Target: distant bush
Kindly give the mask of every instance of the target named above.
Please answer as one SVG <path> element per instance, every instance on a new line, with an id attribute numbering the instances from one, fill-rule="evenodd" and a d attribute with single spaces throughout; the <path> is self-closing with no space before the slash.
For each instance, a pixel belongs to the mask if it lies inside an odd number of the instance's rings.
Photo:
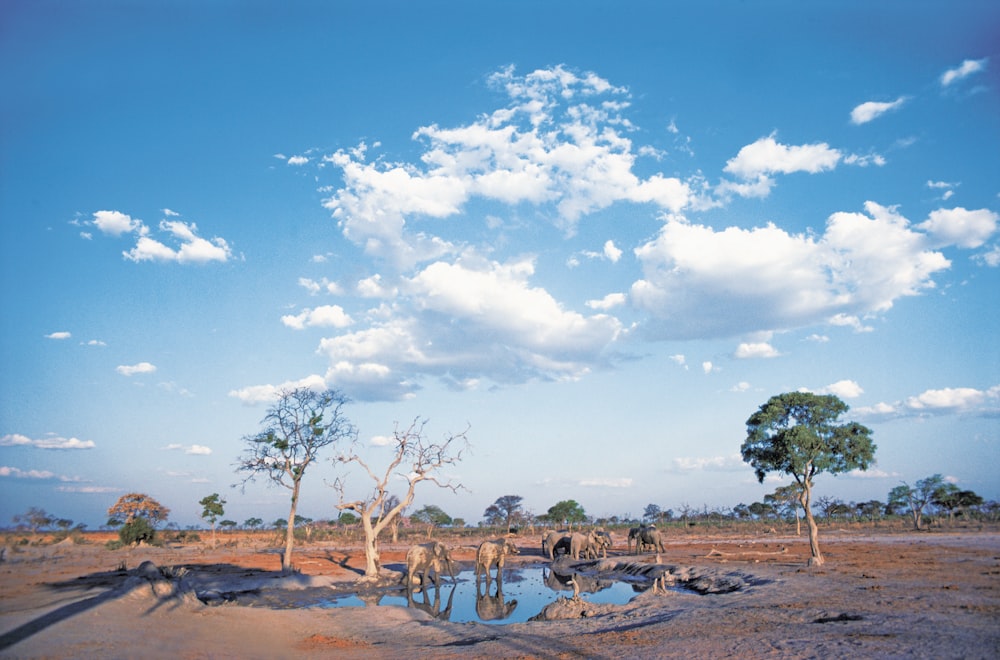
<path id="1" fill-rule="evenodd" d="M 136 517 L 122 526 L 119 531 L 119 539 L 125 545 L 134 545 L 143 542 L 152 544 L 155 538 L 155 530 L 150 522 L 145 517 Z"/>

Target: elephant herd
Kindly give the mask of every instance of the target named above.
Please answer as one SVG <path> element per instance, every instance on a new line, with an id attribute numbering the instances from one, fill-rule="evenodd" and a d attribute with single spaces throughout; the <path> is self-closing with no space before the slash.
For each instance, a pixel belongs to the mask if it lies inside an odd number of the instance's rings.
<path id="1" fill-rule="evenodd" d="M 440 600 L 440 588 L 441 576 L 446 574 L 455 581 L 455 563 L 445 545 L 436 541 L 412 546 L 406 554 L 407 571 L 405 580 L 408 602 L 411 606 L 428 611 L 433 616 L 445 619 L 450 615 L 454 589 L 443 610 Z M 508 617 L 517 605 L 517 600 L 505 601 L 503 593 L 503 570 L 506 558 L 521 553 L 509 537 L 481 542 L 477 549 L 475 563 L 476 597 L 476 611 L 481 620 L 500 620 Z M 541 542 L 542 554 L 552 561 L 564 556 L 578 561 L 606 557 L 612 542 L 611 535 L 598 527 L 587 532 L 549 531 L 544 534 Z M 661 534 L 653 525 L 642 525 L 628 531 L 628 553 L 632 553 L 634 543 L 636 552 L 663 552 L 664 546 Z M 561 582 L 559 587 L 579 589 L 579 583 Z M 413 595 L 419 592 L 423 593 L 423 602 L 417 601 Z M 432 584 L 435 592 L 434 601 L 429 600 Z M 497 588 L 491 593 L 491 584 L 495 578 Z M 556 573 L 551 573 L 548 579 L 556 580 Z"/>

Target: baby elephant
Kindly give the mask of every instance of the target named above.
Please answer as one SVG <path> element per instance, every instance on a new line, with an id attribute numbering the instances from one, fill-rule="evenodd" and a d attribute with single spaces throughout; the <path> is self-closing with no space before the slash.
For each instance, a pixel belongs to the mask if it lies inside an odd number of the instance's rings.
<path id="1" fill-rule="evenodd" d="M 441 543 L 436 541 L 412 546 L 408 551 L 406 556 L 407 568 L 407 589 L 412 590 L 419 574 L 419 585 L 424 586 L 431 582 L 438 587 L 442 570 L 446 570 L 449 575 L 454 579 L 454 563 L 446 547 Z"/>
<path id="2" fill-rule="evenodd" d="M 475 574 L 477 585 L 481 574 L 485 572 L 487 586 L 492 580 L 490 571 L 495 565 L 498 584 L 502 584 L 502 571 L 506 556 L 519 554 L 519 550 L 509 538 L 504 538 L 485 542 L 478 547 L 475 569 Z"/>

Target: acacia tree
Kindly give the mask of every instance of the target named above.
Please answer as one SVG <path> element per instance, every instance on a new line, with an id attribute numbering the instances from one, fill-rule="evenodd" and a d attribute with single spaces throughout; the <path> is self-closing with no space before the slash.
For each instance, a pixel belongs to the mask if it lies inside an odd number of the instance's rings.
<path id="1" fill-rule="evenodd" d="M 775 471 L 790 474 L 801 489 L 799 500 L 804 512 L 809 530 L 811 556 L 810 565 L 823 565 L 823 560 L 818 541 L 818 528 L 810 508 L 814 477 L 821 472 L 836 474 L 856 469 L 866 470 L 873 461 L 876 447 L 871 439 L 872 430 L 855 422 L 837 423 L 838 419 L 848 410 L 848 406 L 835 395 L 821 395 L 805 392 L 791 392 L 773 396 L 747 420 L 747 437 L 741 448 L 742 459 L 752 466 L 760 483 L 769 472 Z"/>
<path id="2" fill-rule="evenodd" d="M 12 517 L 13 522 L 19 526 L 25 526 L 29 528 L 33 536 L 37 535 L 38 530 L 46 528 L 50 526 L 55 522 L 54 518 L 43 509 L 38 507 L 31 507 L 23 514 L 18 514 Z"/>
<path id="3" fill-rule="evenodd" d="M 801 535 L 801 520 L 799 513 L 802 487 L 797 483 L 794 483 L 776 488 L 774 492 L 764 496 L 764 502 L 774 505 L 779 511 L 782 510 L 790 511 L 794 516 L 796 525 L 796 536 Z"/>
<path id="4" fill-rule="evenodd" d="M 119 532 L 119 538 L 123 543 L 132 544 L 142 541 L 152 541 L 155 535 L 155 528 L 161 522 L 167 520 L 170 510 L 148 495 L 140 493 L 129 493 L 122 496 L 108 509 L 109 525 L 121 525 Z"/>
<path id="5" fill-rule="evenodd" d="M 290 511 L 285 524 L 285 547 L 282 557 L 282 570 L 287 573 L 292 570 L 292 552 L 294 544 L 294 530 L 302 480 L 308 467 L 315 461 L 321 449 L 342 441 L 353 441 L 358 433 L 344 414 L 343 409 L 350 400 L 337 390 L 318 391 L 307 388 L 282 390 L 276 403 L 269 408 L 261 424 L 262 428 L 257 434 L 244 436 L 245 452 L 237 467 L 237 471 L 247 473 L 242 486 L 263 474 L 271 483 L 280 485 L 291 491 Z"/>
<path id="6" fill-rule="evenodd" d="M 380 571 L 380 558 L 378 546 L 378 536 L 413 500 L 416 486 L 423 481 L 454 491 L 461 489 L 462 485 L 437 476 L 442 468 L 458 463 L 467 444 L 466 431 L 445 437 L 442 442 L 430 443 L 424 436 L 424 427 L 428 421 L 417 418 L 403 431 L 397 423 L 394 433 L 395 452 L 384 472 L 378 473 L 357 453 L 357 442 L 334 459 L 341 465 L 357 464 L 375 484 L 366 497 L 349 501 L 345 499 L 346 479 L 338 476 L 333 485 L 339 495 L 338 510 L 351 511 L 360 517 L 365 538 L 364 545 L 366 562 L 364 580 L 376 580 Z M 396 496 L 396 505 L 387 507 L 390 483 L 395 475 L 407 481 L 406 491 L 401 497 Z"/>
<path id="7" fill-rule="evenodd" d="M 211 525 L 212 533 L 212 542 L 213 548 L 216 547 L 216 522 L 220 517 L 224 515 L 224 507 L 226 500 L 220 498 L 219 493 L 214 493 L 201 499 L 198 503 L 203 506 L 203 510 L 201 514 L 202 519 L 209 521 Z"/>
<path id="8" fill-rule="evenodd" d="M 587 520 L 587 516 L 583 507 L 573 499 L 558 502 L 549 508 L 546 515 L 549 521 L 555 525 L 559 525 L 566 524 L 570 530 L 573 523 L 582 523 Z"/>
<path id="9" fill-rule="evenodd" d="M 507 533 L 510 533 L 515 523 L 519 521 L 523 516 L 522 504 L 523 498 L 517 495 L 506 495 L 500 497 L 484 511 L 483 516 L 488 525 L 498 525 L 502 523 L 506 526 Z"/>
<path id="10" fill-rule="evenodd" d="M 922 529 L 924 511 L 927 506 L 931 504 L 936 492 L 945 484 L 944 479 L 941 474 L 935 474 L 924 479 L 917 481 L 915 487 L 911 487 L 905 482 L 891 490 L 888 496 L 889 504 L 892 509 L 899 509 L 906 510 L 910 515 L 916 530 Z"/>

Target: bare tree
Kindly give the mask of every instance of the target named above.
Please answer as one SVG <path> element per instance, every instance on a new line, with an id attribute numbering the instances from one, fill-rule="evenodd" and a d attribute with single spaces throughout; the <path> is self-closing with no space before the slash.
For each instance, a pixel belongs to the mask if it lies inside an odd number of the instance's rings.
<path id="1" fill-rule="evenodd" d="M 340 501 L 336 507 L 342 511 L 352 511 L 360 517 L 365 537 L 364 545 L 366 562 L 364 580 L 376 580 L 380 571 L 378 536 L 413 501 L 416 485 L 424 481 L 455 491 L 461 489 L 462 485 L 437 476 L 443 467 L 459 463 L 467 444 L 466 431 L 445 437 L 440 443 L 429 443 L 424 436 L 424 427 L 428 421 L 417 418 L 402 432 L 397 424 L 394 432 L 395 454 L 383 473 L 378 473 L 358 454 L 356 444 L 335 459 L 340 464 L 358 464 L 374 482 L 374 487 L 366 498 L 349 501 L 345 499 L 346 484 L 344 476 L 337 478 L 333 485 L 339 494 Z M 388 506 L 390 481 L 396 475 L 406 480 L 407 486 L 405 494 L 397 498 L 394 506 Z"/>
<path id="2" fill-rule="evenodd" d="M 282 558 L 282 570 L 287 573 L 292 570 L 292 555 L 296 517 L 302 479 L 308 467 L 315 461 L 320 450 L 339 441 L 356 440 L 357 432 L 341 410 L 350 400 L 337 390 L 317 391 L 305 388 L 281 391 L 278 401 L 269 409 L 262 422 L 262 430 L 254 435 L 245 436 L 243 440 L 246 445 L 244 456 L 237 465 L 237 471 L 247 473 L 242 486 L 262 474 L 275 484 L 279 484 L 291 491 L 290 511 L 285 524 L 285 548 Z"/>

